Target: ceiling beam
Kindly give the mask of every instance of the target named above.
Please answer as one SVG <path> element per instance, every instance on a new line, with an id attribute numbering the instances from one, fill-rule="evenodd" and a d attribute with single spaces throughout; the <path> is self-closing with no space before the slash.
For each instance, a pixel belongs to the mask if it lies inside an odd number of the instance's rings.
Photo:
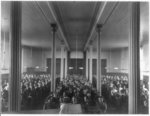
<path id="1" fill-rule="evenodd" d="M 102 2 L 101 4 L 101 8 L 99 9 L 95 23 L 93 25 L 92 29 L 90 33 L 90 35 L 84 47 L 84 52 L 88 46 L 89 43 L 93 34 L 95 30 L 95 28 L 101 17 L 106 6 L 107 2 Z"/>
<path id="2" fill-rule="evenodd" d="M 70 51 L 70 48 L 66 38 L 64 35 L 63 30 L 62 32 L 62 28 L 59 22 L 56 17 L 56 15 L 54 11 L 53 7 L 51 3 L 47 1 L 47 4 L 49 9 L 52 14 L 52 15 L 58 26 L 62 37 L 65 43 L 68 50 Z"/>
<path id="3" fill-rule="evenodd" d="M 70 50 L 70 48 L 67 41 L 66 40 L 66 39 L 63 33 L 59 23 L 58 22 L 55 15 L 54 14 L 54 13 L 49 4 L 48 2 L 47 4 L 49 9 L 53 17 L 52 16 L 53 20 L 51 21 L 50 19 L 46 14 L 42 8 L 39 2 L 36 2 L 38 7 L 42 13 L 46 22 L 49 24 L 54 23 L 56 22 L 58 25 L 60 32 L 61 35 L 65 43 L 67 49 Z M 59 40 L 63 40 L 59 38 L 58 35 L 56 35 Z"/>

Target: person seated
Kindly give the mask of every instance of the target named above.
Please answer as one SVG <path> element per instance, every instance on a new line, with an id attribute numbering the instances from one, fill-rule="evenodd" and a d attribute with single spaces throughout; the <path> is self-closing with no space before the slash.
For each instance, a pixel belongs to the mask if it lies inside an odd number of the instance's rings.
<path id="1" fill-rule="evenodd" d="M 69 97 L 67 96 L 65 92 L 63 94 L 63 103 L 71 103 L 71 101 Z"/>
<path id="2" fill-rule="evenodd" d="M 121 95 L 123 96 L 127 96 L 127 89 L 125 85 L 124 85 L 121 91 Z"/>
<path id="3" fill-rule="evenodd" d="M 91 93 L 91 97 L 94 104 L 95 104 L 96 100 L 98 96 L 97 92 L 95 88 L 92 88 Z"/>
<path id="4" fill-rule="evenodd" d="M 101 113 L 106 113 L 107 109 L 107 105 L 103 97 L 101 96 L 98 97 L 98 102 L 96 102 L 98 107 L 99 107 L 100 114 Z"/>
<path id="5" fill-rule="evenodd" d="M 67 93 L 69 95 L 67 95 L 71 100 L 73 96 L 73 89 L 74 88 L 70 87 Z"/>
<path id="6" fill-rule="evenodd" d="M 43 108 L 44 110 L 47 109 L 51 109 L 50 103 L 50 99 L 47 99 L 45 103 L 44 104 Z"/>
<path id="7" fill-rule="evenodd" d="M 91 97 L 91 93 L 87 93 L 86 102 L 87 105 L 91 106 L 95 105 L 93 102 L 92 98 Z"/>
<path id="8" fill-rule="evenodd" d="M 2 91 L 2 97 L 5 102 L 8 102 L 8 90 L 7 86 L 5 86 Z"/>
<path id="9" fill-rule="evenodd" d="M 83 94 L 86 95 L 88 91 L 88 89 L 86 88 L 83 89 Z"/>
<path id="10" fill-rule="evenodd" d="M 59 108 L 60 104 L 58 103 L 60 103 L 58 98 L 57 98 L 55 93 L 51 94 L 53 95 L 49 95 L 45 102 L 43 109 L 55 109 Z"/>
<path id="11" fill-rule="evenodd" d="M 118 91 L 116 86 L 112 86 L 114 87 L 111 89 L 111 96 L 112 96 L 116 95 Z"/>
<path id="12" fill-rule="evenodd" d="M 77 104 L 77 99 L 74 95 L 72 98 L 72 102 L 73 104 Z"/>
<path id="13" fill-rule="evenodd" d="M 122 95 L 123 88 L 121 84 L 119 84 L 118 87 L 118 94 L 121 95 Z"/>

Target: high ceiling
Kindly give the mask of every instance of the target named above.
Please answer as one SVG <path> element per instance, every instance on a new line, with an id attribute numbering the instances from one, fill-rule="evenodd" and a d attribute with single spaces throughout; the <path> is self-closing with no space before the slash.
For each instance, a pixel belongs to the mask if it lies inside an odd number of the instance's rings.
<path id="1" fill-rule="evenodd" d="M 83 50 L 85 42 L 87 41 L 87 37 L 88 37 L 91 30 L 93 24 L 94 24 L 97 14 L 98 8 L 99 10 L 101 4 L 96 2 L 53 2 L 54 9 L 56 13 L 58 19 L 61 24 L 63 30 L 67 40 L 69 44 L 71 49 L 74 50 Z"/>
<path id="2" fill-rule="evenodd" d="M 102 30 L 101 34 L 101 38 L 102 48 L 115 48 L 126 47 L 128 46 L 128 42 L 130 31 L 130 16 L 131 10 L 129 2 L 119 2 L 121 3 L 113 2 L 107 2 L 104 8 L 102 13 L 100 14 L 101 9 L 104 2 L 45 2 L 39 2 L 35 1 L 31 2 L 26 2 L 24 1 L 22 5 L 22 45 L 28 46 L 48 48 L 51 48 L 52 42 L 52 37 L 51 28 L 50 24 L 56 22 L 58 25 L 58 29 L 56 39 L 56 46 L 59 48 L 63 40 L 66 47 L 70 48 L 70 50 L 84 50 L 86 44 L 89 45 L 88 39 L 93 40 L 93 45 L 96 49 L 97 35 L 95 29 L 94 24 L 97 23 L 104 24 Z M 145 41 L 148 40 L 149 30 L 148 26 L 149 22 L 149 7 L 147 3 L 141 3 L 141 41 Z M 10 2 L 5 2 L 3 1 L 1 5 L 1 25 L 2 23 L 1 30 L 3 32 L 9 32 L 10 26 Z M 94 29 L 93 33 L 90 32 Z M 96 17 L 100 16 L 99 19 Z M 91 33 L 91 38 L 89 37 Z"/>
<path id="3" fill-rule="evenodd" d="M 105 18 L 105 20 L 100 20 L 100 23 L 103 24 L 103 25 L 101 33 L 101 44 L 102 42 L 101 46 L 103 49 L 114 48 L 126 47 L 130 44 L 128 42 L 130 35 L 130 14 L 131 16 L 130 7 L 130 3 L 124 2 L 116 4 L 115 3 L 116 7 L 112 7 L 115 8 L 113 12 L 111 13 L 107 13 L 111 15 L 110 16 L 107 20 L 107 22 Z M 97 39 L 96 39 L 93 44 L 94 44 L 95 48 L 96 47 Z"/>

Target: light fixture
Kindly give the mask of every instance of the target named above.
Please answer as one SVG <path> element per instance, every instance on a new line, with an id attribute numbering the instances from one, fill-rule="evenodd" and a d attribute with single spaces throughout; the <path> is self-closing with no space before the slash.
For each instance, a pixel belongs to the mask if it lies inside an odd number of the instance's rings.
<path id="1" fill-rule="evenodd" d="M 34 67 L 38 69 L 40 67 L 38 66 Z"/>
<path id="2" fill-rule="evenodd" d="M 120 69 L 118 67 L 114 67 L 115 71 L 116 70 Z"/>
<path id="3" fill-rule="evenodd" d="M 79 67 L 79 69 L 83 70 L 84 68 L 83 67 Z"/>
<path id="4" fill-rule="evenodd" d="M 73 67 L 69 67 L 69 69 L 73 69 Z"/>

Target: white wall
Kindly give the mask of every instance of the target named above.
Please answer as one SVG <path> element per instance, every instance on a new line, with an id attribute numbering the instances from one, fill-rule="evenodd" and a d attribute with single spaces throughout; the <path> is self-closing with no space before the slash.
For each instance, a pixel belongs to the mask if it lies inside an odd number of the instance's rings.
<path id="1" fill-rule="evenodd" d="M 149 47 L 148 43 L 145 43 L 140 49 L 140 53 L 141 51 L 140 55 L 140 59 L 141 71 L 143 74 L 147 75 L 147 71 L 149 71 Z"/>
<path id="2" fill-rule="evenodd" d="M 26 68 L 29 67 L 34 67 L 39 66 L 41 70 L 42 71 L 46 71 L 46 64 L 47 66 L 46 61 L 47 58 L 51 58 L 52 57 L 51 50 L 39 48 L 27 47 L 24 46 L 22 49 L 22 62 L 23 60 L 22 64 L 23 72 L 26 72 Z M 56 58 L 61 58 L 61 51 L 59 50 L 57 50 L 56 54 Z M 65 59 L 67 57 L 67 53 L 66 52 L 63 54 Z"/>
<path id="3" fill-rule="evenodd" d="M 106 71 L 111 72 L 128 72 L 128 57 L 129 51 L 128 53 L 128 48 L 120 48 L 122 49 L 107 50 L 103 50 L 101 54 L 101 58 L 103 59 L 107 59 L 107 64 L 108 70 Z M 46 67 L 46 60 L 47 58 L 51 58 L 51 51 L 49 50 L 38 48 L 32 48 L 32 50 L 31 51 L 31 47 L 27 47 L 23 46 L 22 51 L 23 59 L 23 67 L 22 65 L 23 71 L 26 71 L 26 67 L 38 66 L 42 67 Z M 143 60 L 142 58 L 143 66 L 142 64 L 144 72 L 145 71 L 150 70 L 148 69 L 149 61 L 149 46 L 148 41 L 147 43 L 143 45 L 141 49 L 143 50 Z M 10 69 L 10 44 L 8 39 L 9 37 L 7 33 L 6 41 L 5 46 L 6 44 L 5 50 L 6 48 L 5 55 L 5 64 L 6 68 Z M 3 35 L 2 33 L 1 49 L 1 53 L 2 53 L 1 57 L 3 57 L 3 50 L 4 42 Z M 56 58 L 60 58 L 61 57 L 61 53 L 60 50 L 57 50 L 56 54 Z M 93 51 L 93 58 L 97 59 L 97 52 L 95 51 Z M 63 54 L 65 59 L 67 56 L 67 52 L 66 52 Z M 122 70 L 114 70 L 114 67 L 117 67 Z M 88 59 L 90 57 L 90 53 L 88 51 L 87 56 Z M 2 61 L 1 61 L 2 63 L 4 62 Z"/>
<path id="4" fill-rule="evenodd" d="M 128 48 L 120 48 L 122 49 L 118 49 L 110 50 L 110 56 L 109 60 L 110 64 L 109 66 L 110 68 L 109 72 L 126 72 L 127 74 L 129 65 L 129 59 L 128 55 L 129 53 Z M 119 69 L 116 69 L 117 68 Z"/>
<path id="5" fill-rule="evenodd" d="M 128 61 L 129 63 L 128 56 L 128 52 L 129 54 L 128 49 L 129 48 L 120 48 L 118 49 L 112 49 L 102 50 L 101 55 L 101 59 L 107 59 L 107 72 L 128 72 Z M 97 58 L 97 52 L 95 49 L 92 54 L 92 58 L 95 59 Z M 87 57 L 90 58 L 90 52 L 87 52 Z M 119 69 L 114 69 L 114 68 L 118 68 Z"/>
<path id="6" fill-rule="evenodd" d="M 83 59 L 84 57 L 83 52 L 81 51 L 72 51 L 70 54 L 70 58 L 79 58 Z"/>
<path id="7" fill-rule="evenodd" d="M 4 32 L 2 30 L 1 35 L 1 57 L 0 55 L 1 58 L 1 62 L 0 60 L 1 64 L 1 67 L 4 68 L 5 67 L 7 69 L 11 68 L 10 67 L 10 63 L 11 57 L 10 59 L 11 56 L 10 55 L 11 51 L 9 50 L 11 50 L 10 45 L 9 33 L 7 32 L 6 34 L 6 31 L 4 36 Z M 4 37 L 5 36 L 5 40 Z"/>
<path id="8" fill-rule="evenodd" d="M 123 48 L 121 51 L 121 72 L 125 72 L 128 73 L 129 65 L 129 53 L 128 48 Z"/>

